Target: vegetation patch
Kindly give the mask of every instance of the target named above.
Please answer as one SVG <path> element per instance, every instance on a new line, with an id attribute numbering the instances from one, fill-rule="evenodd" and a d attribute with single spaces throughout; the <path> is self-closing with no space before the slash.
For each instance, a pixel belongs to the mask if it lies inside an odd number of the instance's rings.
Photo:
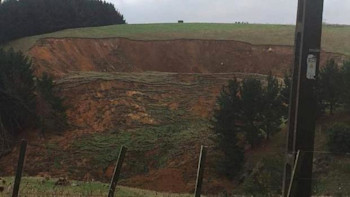
<path id="1" fill-rule="evenodd" d="M 155 126 L 149 126 L 121 131 L 116 131 L 112 130 L 99 134 L 91 134 L 82 136 L 76 140 L 69 149 L 74 150 L 74 158 L 88 158 L 91 166 L 106 169 L 117 160 L 121 146 L 123 145 L 128 148 L 127 158 L 125 162 L 128 168 L 133 170 L 127 174 L 142 174 L 148 172 L 149 168 L 160 168 L 166 166 L 167 162 L 179 153 L 183 153 L 182 146 L 192 143 L 198 143 L 198 137 L 204 135 L 203 132 L 209 133 L 207 128 L 208 124 L 205 120 L 195 120 L 197 121 L 177 122 L 171 124 Z"/>
<path id="2" fill-rule="evenodd" d="M 63 186 L 57 185 L 58 179 L 43 178 L 37 177 L 38 178 L 30 177 L 23 177 L 22 179 L 20 191 L 19 196 L 35 197 L 40 196 L 87 196 L 85 197 L 94 196 L 108 196 L 109 185 L 104 183 L 98 182 L 90 182 L 72 181 L 68 180 L 70 184 Z M 170 197 L 174 196 L 179 197 L 188 197 L 193 195 L 183 194 L 176 194 L 156 192 L 152 191 L 132 188 L 120 186 L 117 186 L 115 196 L 140 197 Z M 7 177 L 3 179 L 6 181 L 7 189 L 0 193 L 0 197 L 10 196 L 12 191 L 10 186 L 15 178 L 12 177 Z"/>

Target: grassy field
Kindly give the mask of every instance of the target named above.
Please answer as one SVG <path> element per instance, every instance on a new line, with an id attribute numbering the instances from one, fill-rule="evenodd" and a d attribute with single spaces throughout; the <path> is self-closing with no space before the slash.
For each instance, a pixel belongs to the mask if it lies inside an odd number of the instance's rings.
<path id="1" fill-rule="evenodd" d="M 12 47 L 17 50 L 27 51 L 38 39 L 50 37 L 61 38 L 68 37 L 91 38 L 101 38 L 122 37 L 140 40 L 156 40 L 179 39 L 203 39 L 226 40 L 235 40 L 247 42 L 254 44 L 290 45 L 294 44 L 294 26 L 290 25 L 278 25 L 256 24 L 225 24 L 193 23 L 186 24 L 149 24 L 119 25 L 87 28 L 69 29 L 57 32 L 29 37 L 23 38 L 12 42 L 4 47 Z M 324 50 L 332 52 L 343 53 L 350 56 L 350 26 L 332 26 L 326 25 L 323 30 L 323 38 L 322 45 Z"/>
<path id="2" fill-rule="evenodd" d="M 107 196 L 108 194 L 109 185 L 104 183 L 98 182 L 89 182 L 69 181 L 69 184 L 65 186 L 59 186 L 55 185 L 58 179 L 53 179 L 45 180 L 44 178 L 32 177 L 26 177 L 22 178 L 20 190 L 19 195 L 28 197 L 47 196 L 68 196 L 72 197 L 74 196 L 85 197 L 92 196 L 96 197 L 103 196 Z M 187 194 L 178 194 L 164 193 L 151 191 L 132 188 L 120 186 L 117 186 L 115 196 L 136 197 L 188 197 L 193 195 Z M 0 192 L 0 197 L 5 197 L 10 196 L 12 190 L 12 186 L 7 186 L 3 192 Z M 5 178 L 7 185 L 11 185 L 13 181 L 14 177 Z"/>

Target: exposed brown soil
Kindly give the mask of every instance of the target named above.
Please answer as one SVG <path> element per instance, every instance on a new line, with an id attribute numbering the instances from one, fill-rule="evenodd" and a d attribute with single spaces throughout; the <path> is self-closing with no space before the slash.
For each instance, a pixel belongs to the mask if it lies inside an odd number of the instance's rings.
<path id="1" fill-rule="evenodd" d="M 109 180 L 113 172 L 114 160 L 105 167 L 99 167 L 93 166 L 88 158 L 83 157 L 79 151 L 70 146 L 84 135 L 94 133 L 103 133 L 113 129 L 122 130 L 162 125 L 175 124 L 179 119 L 191 121 L 195 119 L 210 119 L 215 104 L 215 100 L 222 86 L 230 79 L 236 77 L 240 79 L 246 77 L 248 73 L 257 73 L 249 75 L 260 79 L 271 70 L 275 74 L 281 76 L 292 66 L 292 46 L 255 46 L 248 43 L 233 41 L 200 40 L 138 41 L 120 38 L 102 39 L 80 39 L 76 38 L 56 39 L 41 39 L 28 53 L 32 58 L 37 74 L 48 72 L 56 77 L 57 91 L 65 100 L 65 104 L 69 107 L 67 111 L 68 119 L 72 127 L 60 135 L 48 135 L 45 140 L 38 138 L 39 132 L 32 132 L 30 136 L 24 136 L 33 144 L 38 144 L 42 146 L 29 146 L 26 163 L 25 174 L 32 176 L 48 176 L 65 177 L 68 172 L 75 176 L 70 178 L 85 180 Z M 141 153 L 131 150 L 123 168 L 125 179 L 121 180 L 123 185 L 159 191 L 174 192 L 193 192 L 195 182 L 199 148 L 201 144 L 209 144 L 208 132 L 197 131 L 191 139 L 180 145 L 183 150 L 168 159 L 163 167 L 156 166 L 157 161 L 150 161 L 147 165 L 149 171 L 145 173 L 133 174 L 133 167 L 129 160 L 153 158 L 161 154 L 162 150 L 158 147 Z M 204 182 L 204 191 L 212 193 L 233 189 L 235 184 L 219 177 L 214 171 L 215 167 L 210 155 Z M 18 149 L 14 149 L 11 154 L 0 160 L 0 175 L 14 175 L 15 169 L 12 164 L 16 163 Z M 340 62 L 346 57 L 342 55 L 322 52 L 322 66 L 331 56 Z M 48 151 L 45 144 L 54 144 L 59 151 L 57 153 Z"/>
<path id="2" fill-rule="evenodd" d="M 115 163 L 111 162 L 106 169 L 95 166 L 77 150 L 72 149 L 71 145 L 82 136 L 93 133 L 103 133 L 112 129 L 124 130 L 152 125 L 163 125 L 172 124 L 180 119 L 190 120 L 196 118 L 209 119 L 217 96 L 222 86 L 230 79 L 236 77 L 240 79 L 246 77 L 247 74 L 234 73 L 228 74 L 215 74 L 147 73 L 88 73 L 82 72 L 68 75 L 57 81 L 57 92 L 65 98 L 65 104 L 69 107 L 67 111 L 68 119 L 73 128 L 59 135 L 48 135 L 46 139 L 38 139 L 39 131 L 22 137 L 30 140 L 30 144 L 38 146 L 28 146 L 25 174 L 33 176 L 46 176 L 65 177 L 70 168 L 75 168 L 74 179 L 87 181 L 94 180 L 108 181 L 111 177 Z M 191 141 L 181 144 L 183 151 L 179 152 L 168 160 L 166 166 L 160 168 L 153 164 L 158 162 L 154 158 L 162 154 L 161 150 L 157 148 L 142 153 L 141 158 L 138 152 L 130 150 L 126 159 L 123 172 L 126 177 L 121 183 L 128 186 L 167 192 L 192 192 L 196 178 L 196 169 L 198 161 L 198 154 L 201 144 L 208 144 L 208 138 L 207 133 L 198 131 Z M 3 158 L 0 162 L 0 176 L 14 175 L 16 169 L 11 164 L 16 163 L 18 152 L 17 147 L 11 154 Z M 203 190 L 214 192 L 230 188 L 233 184 L 220 185 L 217 176 L 209 168 L 206 177 L 211 177 L 211 183 Z M 129 161 L 142 160 L 151 160 L 148 164 L 149 172 L 145 174 L 135 174 Z M 56 144 L 54 151 L 47 151 L 47 144 Z M 55 166 L 58 162 L 62 162 L 62 166 L 58 170 Z M 170 116 L 166 113 L 176 113 L 182 111 L 179 115 Z M 259 78 L 265 77 L 260 75 L 250 75 Z M 63 158 L 58 161 L 54 158 Z M 68 159 L 65 155 L 71 155 Z M 212 186 L 212 181 L 216 182 Z"/>
<path id="3" fill-rule="evenodd" d="M 237 72 L 266 74 L 271 71 L 277 75 L 281 75 L 291 67 L 292 61 L 293 48 L 289 46 L 259 45 L 253 45 L 248 43 L 229 40 L 180 40 L 158 41 L 149 41 L 131 40 L 123 38 L 95 39 L 65 38 L 66 39 L 49 38 L 40 40 L 28 53 L 32 57 L 38 73 L 45 71 L 55 75 L 60 76 L 72 71 L 125 72 L 138 72 L 151 71 L 185 73 L 220 73 Z M 331 56 L 341 62 L 344 55 L 322 52 L 322 66 Z"/>

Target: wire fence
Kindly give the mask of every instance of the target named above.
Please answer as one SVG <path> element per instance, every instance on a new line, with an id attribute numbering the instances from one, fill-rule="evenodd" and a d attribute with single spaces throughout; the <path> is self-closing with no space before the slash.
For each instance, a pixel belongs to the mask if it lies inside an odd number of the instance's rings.
<path id="1" fill-rule="evenodd" d="M 107 178 L 104 183 L 95 181 L 96 174 L 92 174 L 89 171 L 95 167 L 83 159 L 74 157 L 82 153 L 79 151 L 73 151 L 68 148 L 64 148 L 50 144 L 38 144 L 28 143 L 26 158 L 26 162 L 23 170 L 24 176 L 22 179 L 19 192 L 19 196 L 96 196 L 108 196 L 109 186 Z M 318 196 L 350 196 L 350 153 L 336 153 L 328 151 L 318 150 L 313 151 L 306 151 L 305 154 L 314 154 L 313 176 L 312 180 L 313 188 L 313 195 Z M 180 196 L 178 197 L 194 196 L 190 194 L 178 194 L 157 192 L 118 186 L 116 190 L 116 196 L 166 196 L 171 197 Z M 16 165 L 17 161 L 12 161 L 13 175 L 5 178 L 0 178 L 0 196 L 10 196 L 12 192 Z M 266 181 L 266 183 L 274 183 L 270 185 L 264 185 L 266 191 L 273 193 L 280 193 L 282 180 L 273 180 L 272 182 Z M 244 178 L 245 180 L 250 179 L 251 183 L 258 187 L 262 186 L 265 180 L 261 181 L 252 172 Z M 256 168 L 262 172 L 266 173 L 266 177 L 270 178 L 276 174 L 276 168 L 271 168 L 265 164 L 263 170 Z M 246 191 L 246 186 L 242 186 L 245 190 L 242 190 L 235 194 L 226 194 L 223 190 L 223 194 L 206 196 L 237 196 L 242 195 Z M 285 151 L 268 151 L 264 151 L 273 155 L 284 155 Z M 205 179 L 202 187 L 207 187 L 214 183 L 209 179 Z M 307 180 L 302 177 L 296 177 L 296 180 Z M 280 178 L 281 171 L 280 168 L 278 176 L 272 178 Z M 76 176 L 74 175 L 85 173 L 85 175 Z M 215 147 L 209 147 L 210 152 Z M 62 176 L 63 173 L 68 176 Z"/>

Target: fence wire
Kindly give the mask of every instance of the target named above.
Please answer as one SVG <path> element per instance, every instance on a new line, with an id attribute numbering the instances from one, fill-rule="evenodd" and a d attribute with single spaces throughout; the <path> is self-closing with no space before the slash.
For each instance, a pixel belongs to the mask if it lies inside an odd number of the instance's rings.
<path id="1" fill-rule="evenodd" d="M 75 165 L 78 161 L 74 157 L 81 155 L 81 151 L 73 151 L 68 148 L 63 148 L 54 144 L 40 144 L 28 143 L 27 149 L 26 162 L 24 169 L 24 176 L 22 180 L 19 192 L 20 196 L 89 196 L 107 196 L 109 187 L 108 180 L 104 183 L 96 182 L 91 178 L 90 179 L 82 177 L 78 178 L 74 177 L 61 177 L 60 175 L 67 173 L 67 169 L 72 170 L 77 170 L 81 173 L 85 169 Z M 313 153 L 314 157 L 314 169 L 312 181 L 313 185 L 313 195 L 322 196 L 329 195 L 335 195 L 350 196 L 350 153 L 337 153 L 319 150 L 307 151 L 304 154 Z M 116 196 L 165 196 L 173 197 L 178 196 L 191 196 L 193 195 L 172 194 L 153 192 L 127 188 L 118 186 Z M 282 178 L 278 176 L 276 180 L 272 180 L 273 185 L 264 185 L 264 181 L 262 181 L 252 173 L 245 177 L 245 180 L 250 179 L 252 184 L 259 187 L 263 186 L 266 191 L 279 195 L 281 191 Z M 4 190 L 0 193 L 0 197 L 5 196 L 11 196 L 14 173 L 11 177 L 5 178 Z M 267 173 L 267 177 L 274 176 L 276 169 L 265 166 L 264 173 Z M 275 154 L 284 155 L 286 151 L 282 150 L 272 151 L 264 150 L 264 152 Z M 203 188 L 215 183 L 212 180 L 204 178 Z M 88 163 L 86 163 L 86 173 L 89 173 L 89 170 L 95 168 Z M 68 164 L 64 163 L 70 168 L 61 169 L 63 162 L 72 162 Z M 187 149 L 185 151 L 195 151 L 199 153 L 199 148 L 193 148 L 193 150 Z M 302 177 L 296 177 L 296 180 L 307 180 Z M 194 179 L 196 171 L 190 177 Z M 214 149 L 216 147 L 209 147 L 209 151 Z M 249 186 L 241 185 L 241 189 Z M 32 176 L 41 176 L 34 179 Z M 194 163 L 198 158 L 193 158 Z M 207 195 L 210 196 L 221 196 L 219 195 Z M 234 194 L 228 195 L 226 196 L 234 196 Z"/>

